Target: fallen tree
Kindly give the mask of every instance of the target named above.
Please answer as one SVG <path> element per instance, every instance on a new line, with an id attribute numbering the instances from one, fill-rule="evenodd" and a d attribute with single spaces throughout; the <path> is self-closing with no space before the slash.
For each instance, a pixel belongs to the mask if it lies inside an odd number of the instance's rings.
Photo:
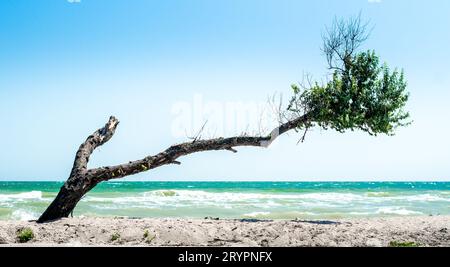
<path id="1" fill-rule="evenodd" d="M 146 171 L 168 164 L 180 164 L 179 158 L 193 153 L 216 150 L 225 150 L 237 152 L 236 148 L 243 146 L 267 147 L 279 136 L 291 130 L 304 130 L 303 139 L 308 129 L 316 126 L 326 129 L 330 128 L 340 132 L 359 129 L 372 135 L 383 134 L 392 135 L 397 127 L 407 125 L 406 119 L 410 116 L 403 109 L 408 99 L 403 73 L 396 70 L 390 71 L 386 64 L 381 65 L 378 58 L 373 51 L 357 52 L 358 48 L 367 38 L 366 27 L 358 17 L 347 21 L 336 21 L 324 37 L 323 51 L 326 56 L 329 68 L 332 73 L 330 80 L 324 84 L 313 82 L 292 85 L 293 95 L 286 109 L 279 112 L 280 124 L 267 135 L 255 136 L 242 135 L 234 137 L 203 140 L 197 138 L 188 142 L 171 146 L 167 149 L 157 154 L 123 164 L 89 169 L 88 166 L 89 158 L 95 149 L 109 141 L 114 134 L 119 122 L 115 117 L 111 116 L 105 126 L 94 132 L 78 149 L 70 176 L 61 188 L 55 199 L 40 217 L 37 222 L 44 222 L 69 216 L 83 196 L 101 182 L 116 179 Z"/>

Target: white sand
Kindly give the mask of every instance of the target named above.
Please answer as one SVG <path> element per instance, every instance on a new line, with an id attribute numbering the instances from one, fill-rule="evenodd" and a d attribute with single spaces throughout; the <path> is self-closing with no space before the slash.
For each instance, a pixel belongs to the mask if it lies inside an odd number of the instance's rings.
<path id="1" fill-rule="evenodd" d="M 5 246 L 109 246 L 113 245 L 130 246 L 388 246 L 391 241 L 404 242 L 414 242 L 422 246 L 450 246 L 450 216 L 425 216 L 423 217 L 401 217 L 358 219 L 327 221 L 289 221 L 285 220 L 248 222 L 237 220 L 222 220 L 156 219 L 100 218 L 70 218 L 44 224 L 38 224 L 34 222 L 8 221 L 0 221 L 0 245 Z M 36 237 L 27 243 L 19 243 L 17 239 L 17 232 L 24 227 L 31 227 Z M 119 237 L 113 241 L 112 235 Z M 147 237 L 143 236 L 147 230 Z"/>

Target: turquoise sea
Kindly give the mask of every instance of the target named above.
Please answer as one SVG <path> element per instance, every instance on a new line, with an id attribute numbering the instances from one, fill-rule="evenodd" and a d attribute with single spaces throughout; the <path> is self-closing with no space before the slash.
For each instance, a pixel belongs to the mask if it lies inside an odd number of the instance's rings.
<path id="1" fill-rule="evenodd" d="M 223 218 L 288 219 L 330 219 L 356 217 L 450 214 L 450 182 L 107 182 L 99 185 L 81 200 L 74 212 L 74 216 L 111 216 L 203 218 L 209 216 Z M 63 182 L 0 182 L 0 220 L 35 220 L 55 196 Z"/>

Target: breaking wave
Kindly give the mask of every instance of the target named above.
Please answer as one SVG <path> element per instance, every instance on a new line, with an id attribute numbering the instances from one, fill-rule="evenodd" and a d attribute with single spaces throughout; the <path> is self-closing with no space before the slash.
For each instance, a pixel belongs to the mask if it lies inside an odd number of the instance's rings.
<path id="1" fill-rule="evenodd" d="M 404 208 L 396 207 L 381 207 L 383 208 L 379 208 L 376 212 L 378 214 L 383 214 L 400 215 L 422 215 L 423 213 L 421 212 L 409 210 Z"/>
<path id="2" fill-rule="evenodd" d="M 42 199 L 42 192 L 40 191 L 31 191 L 29 192 L 20 193 L 12 194 L 0 194 L 0 202 L 15 201 L 27 200 L 36 199 Z"/>
<path id="3" fill-rule="evenodd" d="M 385 201 L 429 201 L 427 202 L 439 201 L 450 202 L 450 197 L 446 197 L 428 194 L 408 195 L 403 195 L 393 196 L 392 194 L 383 192 L 376 192 L 364 194 L 327 192 L 325 193 L 299 193 L 295 194 L 279 193 L 257 193 L 227 192 L 210 192 L 199 190 L 154 190 L 141 193 L 137 193 L 133 196 L 108 197 L 88 196 L 84 199 L 85 201 L 100 202 L 126 203 L 135 202 L 156 202 L 163 201 L 164 203 L 177 202 L 202 202 L 206 201 L 223 203 L 228 202 L 256 202 L 273 200 L 274 201 L 324 202 L 331 203 L 349 203 L 363 201 L 367 203 Z"/>
<path id="4" fill-rule="evenodd" d="M 38 218 L 39 214 L 30 211 L 24 210 L 19 209 L 19 210 L 14 211 L 11 216 L 11 219 L 16 220 L 24 221 L 33 220 Z"/>
<path id="5" fill-rule="evenodd" d="M 253 190 L 238 189 L 233 191 L 188 188 L 186 189 L 165 189 L 145 191 L 93 191 L 81 200 L 75 211 L 76 217 L 87 214 L 98 215 L 113 215 L 155 217 L 198 217 L 213 216 L 224 218 L 287 219 L 296 218 L 330 218 L 380 216 L 398 216 L 440 214 L 450 214 L 450 195 L 447 190 L 437 191 L 396 191 L 382 190 L 370 192 L 364 190 L 318 191 L 287 191 Z M 29 220 L 36 219 L 53 199 L 54 195 L 40 191 L 31 191 L 16 193 L 0 193 L 0 219 Z"/>

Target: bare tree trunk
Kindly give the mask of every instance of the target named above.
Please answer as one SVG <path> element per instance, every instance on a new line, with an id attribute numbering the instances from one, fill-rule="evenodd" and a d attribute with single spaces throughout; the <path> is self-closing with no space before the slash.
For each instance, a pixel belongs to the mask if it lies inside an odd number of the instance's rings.
<path id="1" fill-rule="evenodd" d="M 61 188 L 57 196 L 45 211 L 40 217 L 37 222 L 44 222 L 58 219 L 64 217 L 68 217 L 72 212 L 82 197 L 93 188 L 98 184 L 98 179 L 89 175 L 88 174 L 74 176 L 69 178 Z"/>
<path id="2" fill-rule="evenodd" d="M 307 115 L 303 115 L 293 120 L 287 122 L 274 129 L 269 136 L 244 136 L 225 138 L 219 138 L 207 140 L 194 140 L 190 142 L 174 145 L 162 152 L 153 156 L 149 156 L 142 159 L 119 165 L 88 169 L 87 166 L 90 156 L 96 148 L 104 144 L 112 137 L 119 122 L 115 117 L 111 116 L 109 120 L 104 127 L 98 130 L 88 137 L 86 141 L 82 144 L 77 152 L 73 167 L 70 175 L 68 179 L 61 188 L 57 196 L 37 221 L 40 223 L 59 219 L 70 215 L 82 197 L 100 182 L 124 177 L 153 169 L 163 165 L 172 164 L 181 164 L 177 160 L 179 157 L 198 152 L 217 150 L 228 150 L 236 153 L 235 147 L 242 146 L 246 146 L 267 147 L 280 135 L 292 129 L 305 125 L 308 121 Z"/>
<path id="3" fill-rule="evenodd" d="M 58 194 L 54 200 L 40 217 L 37 222 L 44 222 L 53 220 L 64 217 L 68 217 L 74 209 L 77 204 L 86 192 L 82 190 L 77 191 L 72 189 L 67 189 L 65 185 L 61 187 L 61 188 Z"/>

